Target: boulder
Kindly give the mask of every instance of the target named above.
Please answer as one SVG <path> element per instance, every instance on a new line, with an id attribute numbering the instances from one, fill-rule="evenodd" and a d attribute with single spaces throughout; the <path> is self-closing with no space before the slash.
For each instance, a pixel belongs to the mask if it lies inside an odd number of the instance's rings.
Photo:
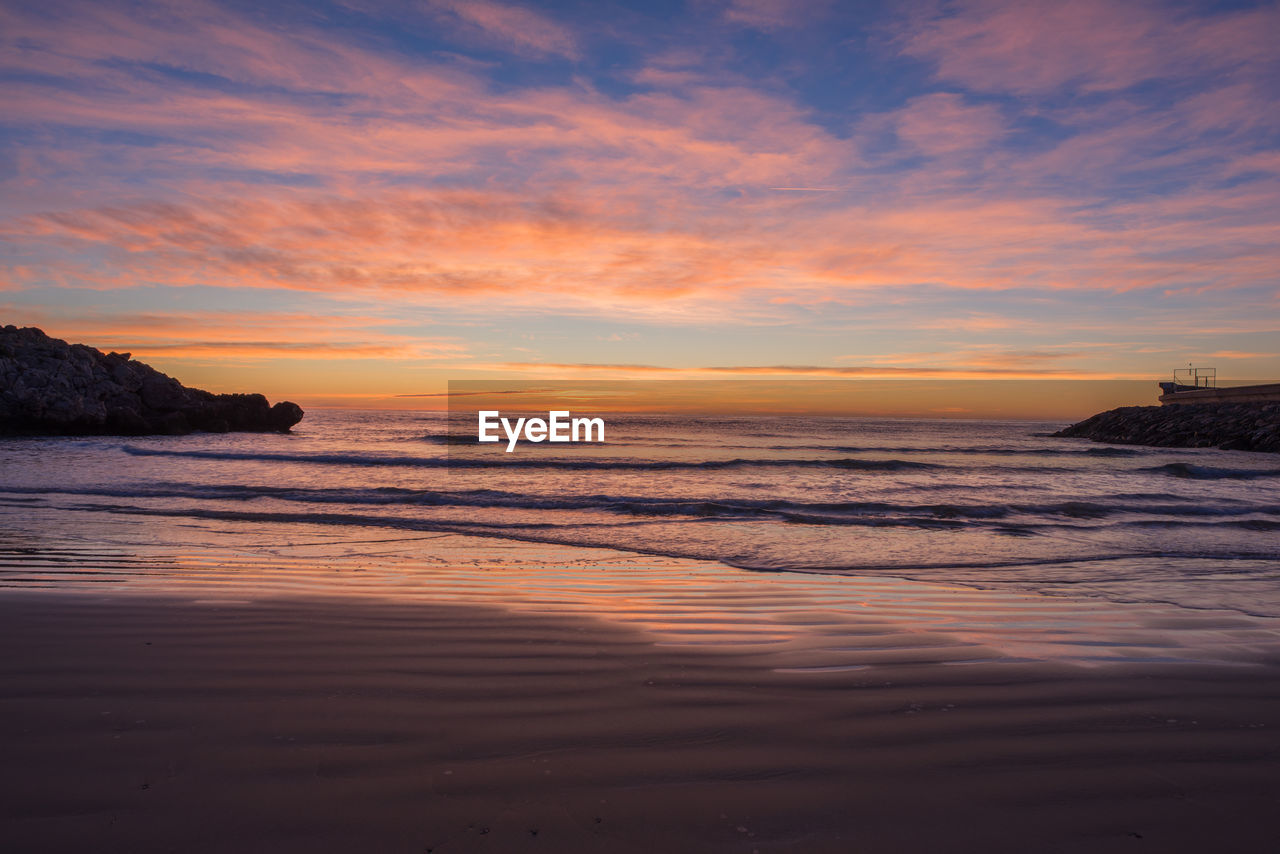
<path id="1" fill-rule="evenodd" d="M 288 432 L 305 414 L 295 402 L 281 402 L 272 406 L 261 394 L 215 394 L 187 386 L 122 352 L 105 354 L 94 348 L 51 338 L 37 328 L 0 327 L 0 434 L 39 435 L 110 435 L 183 434 L 195 431 Z"/>

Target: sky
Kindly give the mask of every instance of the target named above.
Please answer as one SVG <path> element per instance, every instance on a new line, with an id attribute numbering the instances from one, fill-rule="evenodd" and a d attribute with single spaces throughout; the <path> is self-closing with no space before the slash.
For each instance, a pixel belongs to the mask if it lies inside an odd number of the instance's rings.
<path id="1" fill-rule="evenodd" d="M 494 0 L 398 2 L 0 2 L 0 320 L 142 359 L 190 384 L 323 404 L 417 406 L 458 378 L 598 379 L 1161 380 L 1186 363 L 1216 367 L 1223 382 L 1280 380 L 1280 3 L 1111 2 L 851 2 L 783 0 L 508 3 Z"/>

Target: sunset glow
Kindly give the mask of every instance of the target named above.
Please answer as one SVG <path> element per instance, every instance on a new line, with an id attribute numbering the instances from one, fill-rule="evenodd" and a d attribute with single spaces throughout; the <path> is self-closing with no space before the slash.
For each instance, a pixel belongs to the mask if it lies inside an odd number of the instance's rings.
<path id="1" fill-rule="evenodd" d="M 1150 386 L 1189 361 L 1215 365 L 1224 381 L 1280 379 L 1280 59 L 1280 8 L 1273 4 L 985 2 L 857 4 L 748 0 L 655 4 L 481 2 L 248 4 L 195 1 L 168 3 L 59 2 L 0 6 L 4 135 L 0 139 L 0 318 L 107 350 L 128 351 L 191 384 L 339 405 L 427 406 L 448 380 L 502 377 L 624 379 L 741 378 L 1146 380 Z"/>

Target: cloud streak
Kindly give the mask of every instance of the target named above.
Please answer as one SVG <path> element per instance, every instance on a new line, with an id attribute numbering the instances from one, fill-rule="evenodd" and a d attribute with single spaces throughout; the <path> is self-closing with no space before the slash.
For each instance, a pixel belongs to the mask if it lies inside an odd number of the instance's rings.
<path id="1" fill-rule="evenodd" d="M 534 362 L 472 363 L 467 368 L 518 374 L 571 377 L 575 375 L 608 375 L 620 378 L 639 376 L 661 375 L 673 378 L 703 378 L 727 375 L 749 377 L 842 377 L 867 378 L 1033 379 L 1040 378 L 1077 379 L 1115 378 L 1110 375 L 1102 376 L 1095 372 L 1014 367 L 990 367 L 981 365 L 915 366 L 880 365 L 860 366 L 796 365 L 750 365 L 679 367 L 642 364 L 553 363 Z"/>
<path id="2" fill-rule="evenodd" d="M 482 0 L 433 0 L 427 5 L 442 17 L 459 27 L 466 33 L 473 31 L 485 40 L 536 56 L 553 55 L 573 59 L 581 57 L 575 37 L 569 30 L 545 16 L 525 7 Z"/>

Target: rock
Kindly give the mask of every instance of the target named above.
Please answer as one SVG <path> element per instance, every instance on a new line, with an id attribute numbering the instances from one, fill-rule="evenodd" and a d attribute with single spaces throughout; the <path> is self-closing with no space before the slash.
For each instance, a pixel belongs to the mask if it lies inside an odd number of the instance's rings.
<path id="1" fill-rule="evenodd" d="M 186 402 L 186 389 L 175 380 L 162 374 L 144 380 L 140 392 L 144 405 L 152 410 L 169 411 L 181 409 Z"/>
<path id="2" fill-rule="evenodd" d="M 1223 449 L 1280 453 L 1280 402 L 1173 404 L 1162 406 L 1124 407 L 1101 413 L 1057 432 L 1054 436 L 1087 438 L 1095 441 L 1119 444 L 1135 444 L 1168 447 L 1217 447 Z"/>
<path id="3" fill-rule="evenodd" d="M 286 432 L 304 416 L 304 411 L 295 403 L 288 401 L 282 401 L 274 405 L 270 411 L 270 421 L 277 431 Z"/>
<path id="4" fill-rule="evenodd" d="M 108 435 L 183 434 L 195 431 L 287 432 L 304 416 L 303 410 L 293 402 L 281 402 L 272 407 L 261 394 L 216 394 L 188 387 L 124 353 L 104 354 L 96 349 L 48 337 L 40 329 L 6 326 L 0 329 L 0 434 L 47 435 Z"/>

